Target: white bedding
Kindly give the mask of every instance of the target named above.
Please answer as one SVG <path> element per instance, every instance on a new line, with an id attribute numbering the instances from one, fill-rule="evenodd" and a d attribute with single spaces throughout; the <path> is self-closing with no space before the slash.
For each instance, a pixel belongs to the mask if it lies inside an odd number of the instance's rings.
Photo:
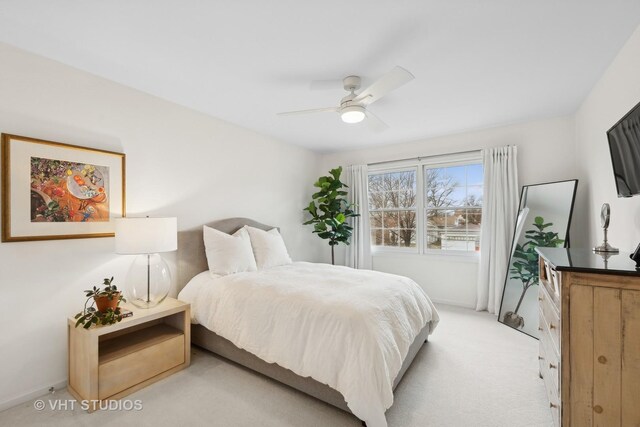
<path id="1" fill-rule="evenodd" d="M 310 377 L 335 389 L 343 395 L 351 411 L 371 427 L 386 427 L 385 411 L 393 404 L 392 386 L 410 346 L 420 331 L 431 321 L 430 332 L 435 328 L 439 318 L 435 308 L 423 290 L 412 279 L 384 273 L 323 264 L 298 262 L 255 272 L 248 272 L 213 278 L 207 272 L 196 276 L 180 293 L 179 298 L 192 304 L 192 320 L 266 361 L 280 365 L 303 377 Z"/>

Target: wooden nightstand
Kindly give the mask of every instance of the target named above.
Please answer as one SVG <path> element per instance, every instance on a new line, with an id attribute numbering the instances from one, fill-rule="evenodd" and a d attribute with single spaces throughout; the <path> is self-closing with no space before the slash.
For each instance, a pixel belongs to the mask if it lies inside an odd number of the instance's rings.
<path id="1" fill-rule="evenodd" d="M 121 306 L 132 311 L 133 315 L 114 325 L 95 327 L 86 330 L 81 327 L 75 328 L 75 320 L 72 316 L 68 320 L 68 390 L 78 400 L 92 401 L 92 409 L 98 408 L 98 402 L 104 400 L 117 400 L 190 365 L 190 304 L 168 297 L 162 304 L 150 309 L 141 309 L 125 303 Z"/>

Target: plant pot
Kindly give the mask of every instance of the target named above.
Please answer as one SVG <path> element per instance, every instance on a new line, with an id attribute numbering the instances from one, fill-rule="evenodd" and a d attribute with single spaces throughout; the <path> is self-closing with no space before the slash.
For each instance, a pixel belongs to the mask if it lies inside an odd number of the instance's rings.
<path id="1" fill-rule="evenodd" d="M 96 307 L 99 312 L 105 312 L 110 308 L 114 310 L 118 305 L 120 297 L 120 292 L 113 295 L 112 299 L 106 296 L 94 297 L 95 303 L 96 303 Z"/>
<path id="2" fill-rule="evenodd" d="M 520 329 L 524 327 L 524 320 L 521 316 L 516 313 L 510 311 L 505 314 L 503 318 L 503 322 L 507 325 L 512 327 L 516 329 Z"/>

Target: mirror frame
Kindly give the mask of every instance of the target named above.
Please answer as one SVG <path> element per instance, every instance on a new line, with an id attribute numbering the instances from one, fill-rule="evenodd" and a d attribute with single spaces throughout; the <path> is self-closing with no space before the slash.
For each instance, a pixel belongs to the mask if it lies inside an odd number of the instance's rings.
<path id="1" fill-rule="evenodd" d="M 517 331 L 539 340 L 539 337 L 532 335 L 525 331 L 513 327 L 505 323 L 500 319 L 500 315 L 502 312 L 506 287 L 509 280 L 510 270 L 514 245 L 517 244 L 516 240 L 517 220 L 524 206 L 522 207 L 525 188 L 554 184 L 569 182 L 573 182 L 574 184 L 569 214 L 564 241 L 564 248 L 570 248 L 570 232 L 578 185 L 579 179 L 570 179 L 527 185 L 523 185 L 521 189 L 517 214 L 515 219 L 512 240 L 512 242 L 509 248 L 509 258 L 507 264 L 507 270 L 502 292 L 500 307 L 498 311 L 498 322 Z"/>

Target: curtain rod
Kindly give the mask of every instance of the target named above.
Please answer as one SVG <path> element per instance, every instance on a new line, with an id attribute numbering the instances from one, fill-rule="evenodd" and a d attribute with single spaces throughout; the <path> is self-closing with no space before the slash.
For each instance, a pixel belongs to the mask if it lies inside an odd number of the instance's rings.
<path id="1" fill-rule="evenodd" d="M 476 150 L 469 150 L 450 153 L 446 153 L 433 155 L 421 156 L 393 160 L 383 161 L 368 163 L 368 166 L 378 165 L 382 164 L 399 162 L 411 160 L 417 160 L 419 161 L 426 158 L 430 158 L 447 156 L 454 155 L 462 154 L 477 153 L 481 153 L 481 148 Z"/>

